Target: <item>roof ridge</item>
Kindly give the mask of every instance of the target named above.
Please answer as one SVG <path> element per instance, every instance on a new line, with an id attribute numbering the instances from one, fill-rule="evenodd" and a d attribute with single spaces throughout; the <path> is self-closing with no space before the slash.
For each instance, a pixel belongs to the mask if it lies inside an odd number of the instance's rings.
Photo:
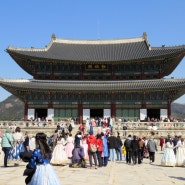
<path id="1" fill-rule="evenodd" d="M 94 39 L 90 40 L 84 39 L 69 39 L 57 38 L 52 36 L 50 44 L 51 43 L 55 42 L 55 43 L 72 44 L 119 44 L 126 43 L 141 42 L 146 41 L 146 38 L 142 36 L 138 37 L 126 38 L 108 39 Z"/>

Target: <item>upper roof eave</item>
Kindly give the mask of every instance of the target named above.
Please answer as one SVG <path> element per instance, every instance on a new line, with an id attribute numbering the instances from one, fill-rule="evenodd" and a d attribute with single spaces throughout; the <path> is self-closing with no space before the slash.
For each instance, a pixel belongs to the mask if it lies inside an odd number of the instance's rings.
<path id="1" fill-rule="evenodd" d="M 48 45 L 44 48 L 37 48 L 33 47 L 29 48 L 23 48 L 11 46 L 7 46 L 9 47 L 5 50 L 7 51 L 9 50 L 18 51 L 45 51 L 49 50 L 49 48 L 54 44 L 52 43 L 67 44 L 84 45 L 94 45 L 99 44 L 97 45 L 114 44 L 118 44 L 131 43 L 147 41 L 145 42 L 148 43 L 148 39 L 147 38 L 146 33 L 143 33 L 143 36 L 131 38 L 112 39 L 106 39 L 102 40 L 98 39 L 94 40 L 85 40 L 71 39 L 67 39 L 57 38 L 52 36 L 51 40 Z"/>
<path id="2" fill-rule="evenodd" d="M 0 81 L 0 86 L 6 86 L 10 88 L 16 88 L 29 90 L 33 90 L 35 89 L 55 91 L 57 90 L 62 91 L 93 91 L 125 91 L 136 90 L 134 91 L 141 90 L 159 90 L 163 91 L 169 89 L 174 89 L 181 88 L 185 89 L 185 79 L 166 79 L 148 80 L 144 80 L 112 81 L 69 81 L 37 80 L 32 80 L 20 79 L 16 80 L 6 79 L 1 78 Z"/>
<path id="3" fill-rule="evenodd" d="M 49 60 L 49 59 L 61 61 L 73 61 L 78 62 L 76 61 L 85 62 L 109 62 L 132 61 L 153 59 L 165 56 L 171 56 L 175 54 L 181 53 L 185 53 L 185 45 L 180 46 L 160 47 L 151 47 L 148 41 L 146 33 L 144 33 L 143 36 L 134 38 L 126 39 L 97 40 L 79 40 L 61 39 L 53 37 L 48 45 L 44 48 L 20 48 L 9 46 L 6 50 L 9 54 L 20 55 L 29 58 L 45 59 Z"/>

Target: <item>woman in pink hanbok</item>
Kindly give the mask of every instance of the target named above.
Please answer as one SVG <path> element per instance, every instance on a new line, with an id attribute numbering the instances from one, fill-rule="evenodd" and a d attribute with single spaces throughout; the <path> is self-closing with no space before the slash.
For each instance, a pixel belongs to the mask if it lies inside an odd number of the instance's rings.
<path id="1" fill-rule="evenodd" d="M 88 152 L 88 145 L 86 141 L 87 137 L 85 134 L 82 138 L 81 146 L 84 148 L 84 155 L 85 153 L 84 159 L 87 160 L 89 159 Z"/>
<path id="2" fill-rule="evenodd" d="M 66 143 L 66 148 L 65 149 L 67 157 L 70 158 L 72 157 L 72 151 L 74 148 L 74 140 L 71 133 L 70 133 L 66 140 L 67 144 Z"/>

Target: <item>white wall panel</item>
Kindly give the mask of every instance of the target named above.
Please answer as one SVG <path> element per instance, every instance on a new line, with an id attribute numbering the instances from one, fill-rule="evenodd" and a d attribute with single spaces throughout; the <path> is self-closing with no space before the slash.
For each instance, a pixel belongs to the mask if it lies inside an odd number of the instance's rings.
<path id="1" fill-rule="evenodd" d="M 111 109 L 104 109 L 103 112 L 103 116 L 106 117 L 111 117 Z"/>
<path id="2" fill-rule="evenodd" d="M 83 109 L 83 120 L 86 120 L 87 118 L 90 119 L 90 109 Z"/>
<path id="3" fill-rule="evenodd" d="M 33 120 L 35 119 L 34 113 L 35 115 L 35 109 L 28 109 L 28 120 L 34 119 Z"/>
<path id="4" fill-rule="evenodd" d="M 147 109 L 140 109 L 140 120 L 145 120 L 145 119 L 147 116 Z"/>

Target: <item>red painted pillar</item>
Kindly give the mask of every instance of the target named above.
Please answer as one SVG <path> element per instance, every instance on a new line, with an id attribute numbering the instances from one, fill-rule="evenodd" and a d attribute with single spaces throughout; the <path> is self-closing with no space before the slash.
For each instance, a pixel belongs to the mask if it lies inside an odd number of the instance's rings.
<path id="1" fill-rule="evenodd" d="M 82 103 L 79 103 L 78 106 L 78 121 L 79 125 L 81 123 L 83 123 L 83 108 Z"/>
<path id="2" fill-rule="evenodd" d="M 168 117 L 170 120 L 171 116 L 171 104 L 169 100 L 168 105 Z"/>
<path id="3" fill-rule="evenodd" d="M 53 103 L 51 102 L 48 103 L 48 108 L 53 108 Z"/>
<path id="4" fill-rule="evenodd" d="M 116 119 L 116 106 L 114 102 L 112 102 L 111 105 L 111 117 Z"/>
<path id="5" fill-rule="evenodd" d="M 27 121 L 28 119 L 28 105 L 27 101 L 24 105 L 24 121 Z"/>

